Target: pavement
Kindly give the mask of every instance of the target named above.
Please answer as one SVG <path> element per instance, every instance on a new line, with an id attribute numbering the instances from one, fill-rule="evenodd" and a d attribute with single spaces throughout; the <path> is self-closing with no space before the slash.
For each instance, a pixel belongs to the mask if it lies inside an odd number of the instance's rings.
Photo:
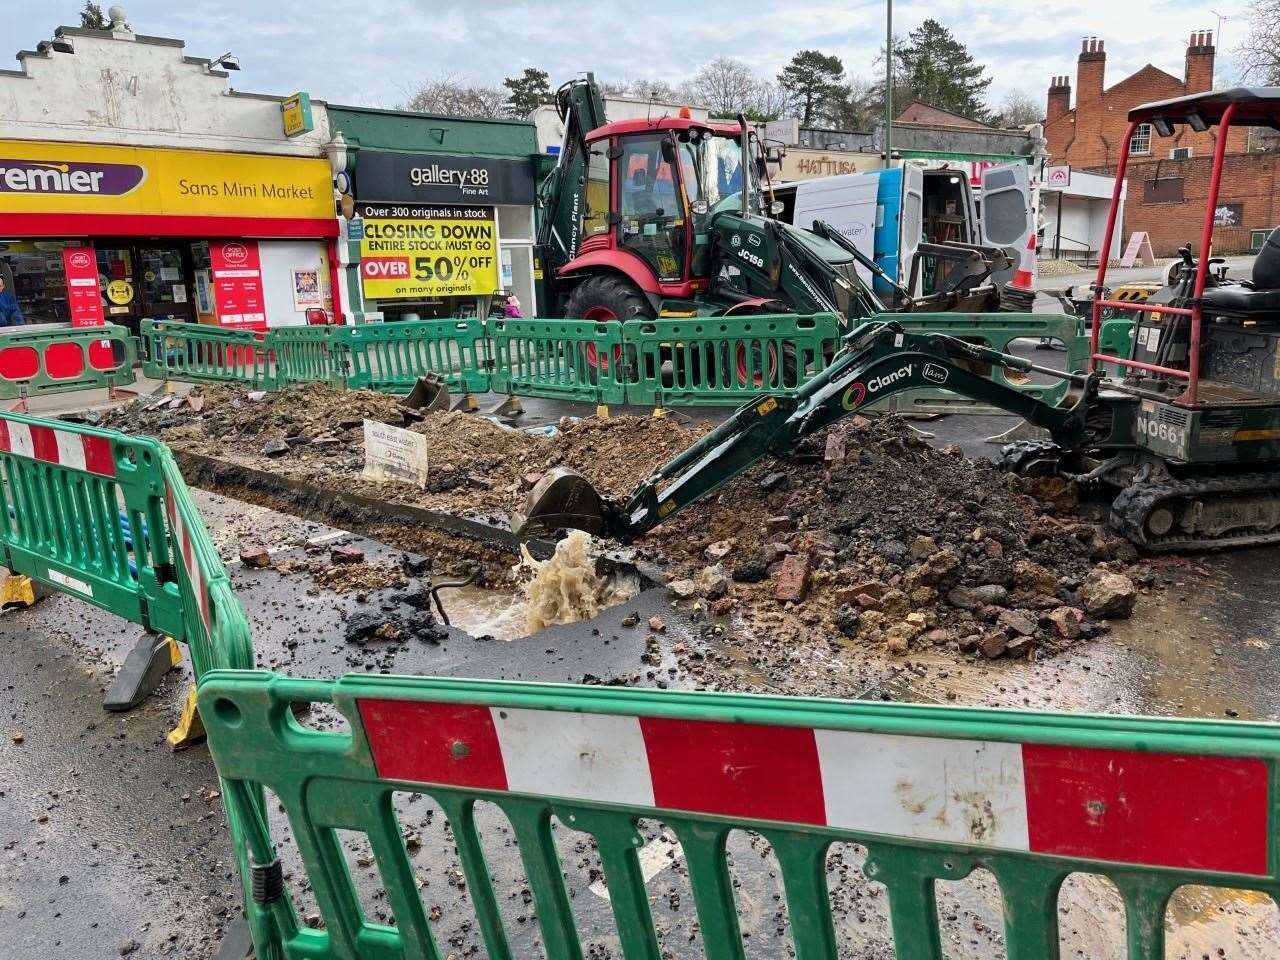
<path id="1" fill-rule="evenodd" d="M 1107 273 L 1108 285 L 1115 286 L 1128 282 L 1163 280 L 1171 259 L 1159 259 L 1155 266 L 1109 267 Z M 1096 278 L 1097 268 L 1093 267 L 1040 277 L 1039 288 L 1046 291 L 1069 286 L 1086 286 Z M 1250 276 L 1255 255 L 1242 255 L 1224 258 L 1229 271 L 1228 278 L 1245 279 Z"/>

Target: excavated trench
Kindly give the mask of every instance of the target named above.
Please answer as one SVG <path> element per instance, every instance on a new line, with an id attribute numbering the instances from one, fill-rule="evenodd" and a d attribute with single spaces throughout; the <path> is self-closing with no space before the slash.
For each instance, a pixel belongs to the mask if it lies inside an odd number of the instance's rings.
<path id="1" fill-rule="evenodd" d="M 302 519 L 329 524 L 410 553 L 431 558 L 432 580 L 450 624 L 472 636 L 508 640 L 527 637 L 549 626 L 582 623 L 585 631 L 599 614 L 629 602 L 643 590 L 656 587 L 662 576 L 654 567 L 633 562 L 618 552 L 595 553 L 585 534 L 570 535 L 558 545 L 543 539 L 521 544 L 507 528 L 448 513 L 341 491 L 187 451 L 173 451 L 188 484 Z"/>

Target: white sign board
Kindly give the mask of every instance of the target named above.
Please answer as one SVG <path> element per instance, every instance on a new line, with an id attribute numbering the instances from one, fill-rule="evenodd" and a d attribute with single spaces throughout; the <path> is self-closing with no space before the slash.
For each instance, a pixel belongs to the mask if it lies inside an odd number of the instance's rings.
<path id="1" fill-rule="evenodd" d="M 1050 165 L 1045 168 L 1045 185 L 1048 189 L 1055 190 L 1065 189 L 1071 185 L 1071 165 Z"/>
<path id="2" fill-rule="evenodd" d="M 1142 231 L 1135 231 L 1132 235 L 1119 264 L 1123 267 L 1132 267 L 1139 261 L 1145 266 L 1155 266 L 1155 260 L 1151 243 L 1148 234 Z"/>
<path id="3" fill-rule="evenodd" d="M 364 477 L 375 482 L 403 482 L 425 487 L 428 475 L 428 441 L 425 435 L 366 419 L 364 425 L 365 458 Z"/>
<path id="4" fill-rule="evenodd" d="M 776 120 L 769 121 L 764 124 L 763 135 L 766 141 L 766 147 L 771 144 L 767 141 L 772 141 L 773 145 L 780 144 L 786 146 L 796 145 L 799 141 L 799 121 L 795 118 L 784 118 Z"/>

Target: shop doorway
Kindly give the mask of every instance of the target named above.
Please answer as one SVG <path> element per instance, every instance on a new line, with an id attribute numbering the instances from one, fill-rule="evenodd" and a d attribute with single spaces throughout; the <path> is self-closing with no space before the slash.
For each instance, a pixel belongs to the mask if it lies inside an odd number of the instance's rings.
<path id="1" fill-rule="evenodd" d="M 125 325 L 136 334 L 143 318 L 194 321 L 195 317 L 190 293 L 191 259 L 189 244 L 114 244 L 100 241 L 95 245 L 107 321 Z"/>

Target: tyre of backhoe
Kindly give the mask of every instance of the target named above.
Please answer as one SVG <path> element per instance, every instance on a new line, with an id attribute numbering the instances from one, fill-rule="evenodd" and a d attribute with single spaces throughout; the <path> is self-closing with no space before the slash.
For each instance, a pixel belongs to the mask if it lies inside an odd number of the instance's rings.
<path id="1" fill-rule="evenodd" d="M 629 280 L 616 274 L 598 274 L 588 277 L 575 287 L 565 304 L 565 317 L 593 320 L 599 323 L 623 322 L 634 319 L 651 319 L 656 315 L 644 293 Z M 610 358 L 600 358 L 594 344 L 587 344 L 586 358 L 589 369 L 594 376 L 596 369 L 609 370 Z M 619 347 L 614 350 L 613 363 L 621 364 L 623 350 Z"/>

